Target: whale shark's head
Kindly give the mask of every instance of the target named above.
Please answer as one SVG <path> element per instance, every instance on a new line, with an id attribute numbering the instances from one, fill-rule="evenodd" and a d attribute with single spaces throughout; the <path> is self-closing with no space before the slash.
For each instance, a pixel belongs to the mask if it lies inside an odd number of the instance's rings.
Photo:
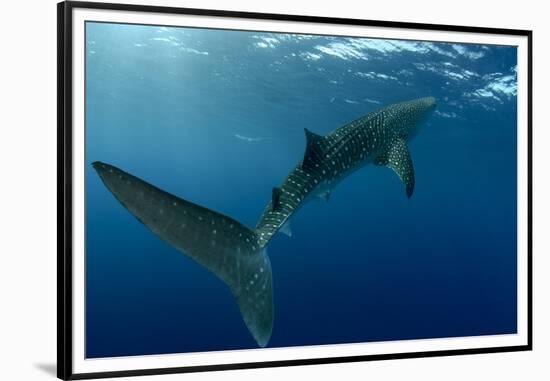
<path id="1" fill-rule="evenodd" d="M 409 125 L 409 130 L 408 134 L 410 138 L 414 137 L 423 126 L 428 118 L 432 113 L 436 107 L 436 99 L 433 97 L 424 97 L 408 102 L 407 106 L 409 107 L 409 114 L 411 118 Z"/>
<path id="2" fill-rule="evenodd" d="M 433 97 L 425 97 L 415 100 L 417 101 L 413 101 L 417 109 L 417 112 L 422 113 L 429 113 L 429 112 L 434 110 L 436 106 L 436 99 Z"/>

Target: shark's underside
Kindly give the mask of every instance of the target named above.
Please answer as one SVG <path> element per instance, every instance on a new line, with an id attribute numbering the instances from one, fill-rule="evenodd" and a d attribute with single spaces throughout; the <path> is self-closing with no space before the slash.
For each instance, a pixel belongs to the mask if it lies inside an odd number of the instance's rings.
<path id="1" fill-rule="evenodd" d="M 369 163 L 386 166 L 395 171 L 405 186 L 407 196 L 411 197 L 414 186 L 414 172 L 406 141 L 414 136 L 420 123 L 435 106 L 434 98 L 422 98 L 395 104 L 366 115 L 336 130 L 324 137 L 313 133 L 306 129 L 306 149 L 303 159 L 280 186 L 273 189 L 271 200 L 267 205 L 255 229 L 251 229 L 233 219 L 170 194 L 126 172 L 106 163 L 94 162 L 93 166 L 108 189 L 126 209 L 155 234 L 212 272 L 229 287 L 239 306 L 244 322 L 259 345 L 263 347 L 269 342 L 273 327 L 273 303 L 271 266 L 265 247 L 276 232 L 285 229 L 285 223 L 306 201 L 316 196 L 328 198 L 335 185 L 352 172 Z"/>

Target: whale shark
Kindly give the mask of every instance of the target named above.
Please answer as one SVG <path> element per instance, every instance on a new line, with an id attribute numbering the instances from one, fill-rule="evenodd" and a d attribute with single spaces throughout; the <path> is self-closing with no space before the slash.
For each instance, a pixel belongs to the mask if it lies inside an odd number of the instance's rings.
<path id="1" fill-rule="evenodd" d="M 246 327 L 260 347 L 266 347 L 272 335 L 274 315 L 272 275 L 271 265 L 267 252 L 267 244 L 278 231 L 291 235 L 288 223 L 291 216 L 309 201 L 318 198 L 328 200 L 335 187 L 347 176 L 368 164 L 390 168 L 400 179 L 404 186 L 406 196 L 411 198 L 415 184 L 415 178 L 413 164 L 407 143 L 414 138 L 437 104 L 432 96 L 390 105 L 356 119 L 324 136 L 315 133 L 305 128 L 306 146 L 303 158 L 290 173 L 280 186 L 273 188 L 271 196 L 255 228 L 250 228 L 230 217 L 178 197 L 112 165 L 98 161 L 91 164 L 109 191 L 134 217 L 160 238 L 210 271 L 228 286 L 237 303 Z"/>

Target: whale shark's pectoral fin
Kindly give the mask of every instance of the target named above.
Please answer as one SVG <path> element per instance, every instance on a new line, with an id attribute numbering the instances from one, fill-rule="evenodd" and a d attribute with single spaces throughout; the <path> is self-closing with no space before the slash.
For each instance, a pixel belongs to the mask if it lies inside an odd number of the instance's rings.
<path id="1" fill-rule="evenodd" d="M 404 139 L 396 139 L 387 151 L 378 157 L 375 161 L 375 165 L 385 166 L 391 168 L 399 177 L 405 186 L 407 197 L 410 198 L 414 190 L 415 180 L 413 164 L 407 145 Z"/>
<path id="2" fill-rule="evenodd" d="M 305 128 L 306 142 L 306 148 L 302 162 L 302 167 L 304 170 L 313 169 L 318 166 L 323 159 L 323 148 L 322 146 L 323 136 L 314 133 Z"/>
<path id="3" fill-rule="evenodd" d="M 244 322 L 259 346 L 266 346 L 272 334 L 273 317 L 272 275 L 270 262 L 265 249 L 261 248 L 257 241 L 256 233 L 232 218 L 223 215 L 172 195 L 134 176 L 106 163 L 96 162 L 92 164 L 107 188 L 124 207 L 150 230 L 160 238 L 173 246 L 220 278 L 229 288 L 237 302 Z"/>

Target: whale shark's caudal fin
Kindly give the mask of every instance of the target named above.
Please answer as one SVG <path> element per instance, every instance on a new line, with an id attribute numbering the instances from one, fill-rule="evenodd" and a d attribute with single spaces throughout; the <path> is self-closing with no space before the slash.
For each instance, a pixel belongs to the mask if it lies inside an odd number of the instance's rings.
<path id="1" fill-rule="evenodd" d="M 270 262 L 265 250 L 257 242 L 257 236 L 255 232 L 233 219 L 172 195 L 150 184 L 115 167 L 101 162 L 94 162 L 93 166 L 108 189 L 123 206 L 150 230 L 163 240 L 172 245 L 212 272 L 229 287 L 237 302 L 247 327 L 260 346 L 266 346 L 272 334 L 273 320 L 272 275 Z"/>

